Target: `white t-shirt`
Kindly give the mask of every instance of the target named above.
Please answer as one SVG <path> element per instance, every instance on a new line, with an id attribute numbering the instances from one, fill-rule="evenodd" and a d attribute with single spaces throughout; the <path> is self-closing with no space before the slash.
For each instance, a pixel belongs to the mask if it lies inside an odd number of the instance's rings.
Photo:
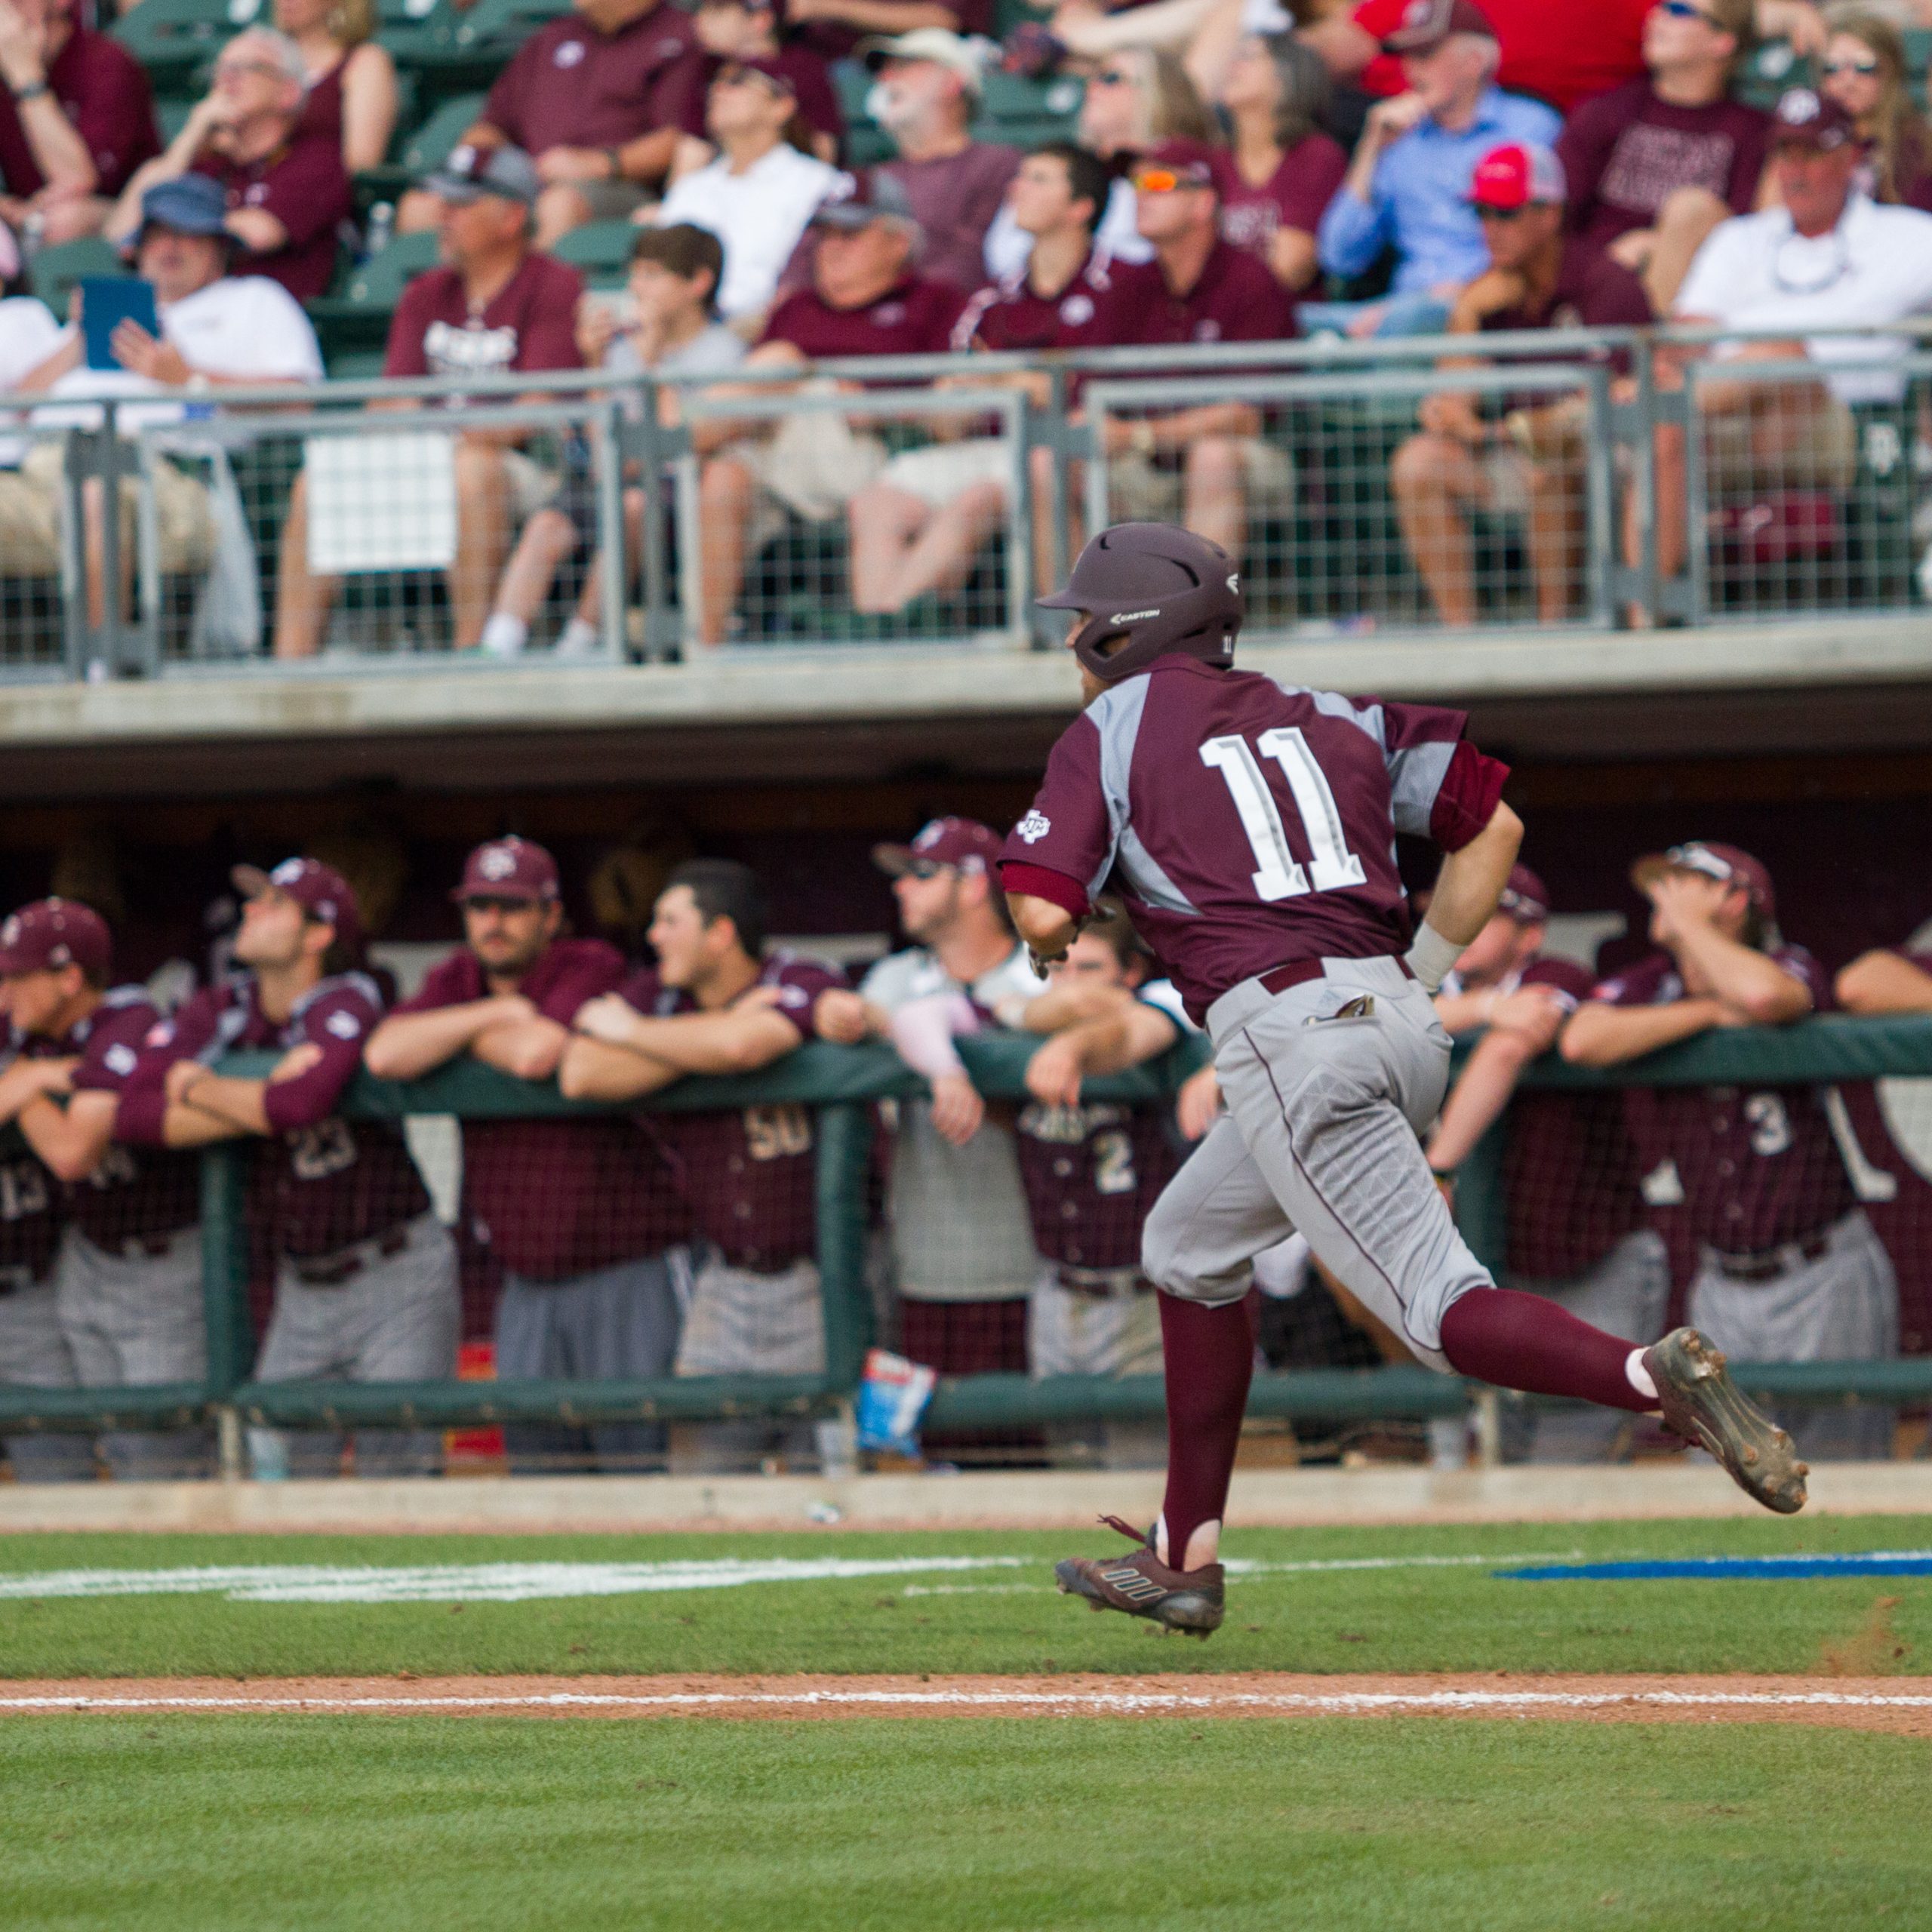
<path id="1" fill-rule="evenodd" d="M 1726 220 L 1713 230 L 1694 258 L 1675 300 L 1677 315 L 1804 337 L 1808 354 L 1829 365 L 1884 364 L 1906 354 L 1909 344 L 1897 337 L 1815 337 L 1811 331 L 1850 325 L 1878 326 L 1932 310 L 1932 216 L 1909 208 L 1878 205 L 1854 192 L 1834 230 L 1814 238 L 1797 234 L 1787 211 L 1781 208 Z M 1903 377 L 1884 368 L 1841 368 L 1827 378 L 1832 392 L 1843 403 L 1895 402 L 1903 395 Z M 1738 346 L 1723 343 L 1716 352 L 1720 357 L 1738 354 Z"/>
<path id="2" fill-rule="evenodd" d="M 758 312 L 773 302 L 782 273 L 816 210 L 844 177 L 829 164 L 782 143 L 740 174 L 734 174 L 723 156 L 673 183 L 653 217 L 659 226 L 688 222 L 715 235 L 724 245 L 724 260 L 718 306 L 728 318 Z"/>
<path id="3" fill-rule="evenodd" d="M 1131 182 L 1117 176 L 1110 188 L 1108 201 L 1095 233 L 1095 250 L 1115 260 L 1140 265 L 1153 259 L 1153 246 L 1137 232 L 1137 198 Z M 1003 205 L 987 233 L 983 252 L 992 280 L 997 281 L 1023 273 L 1030 258 L 1034 238 L 1019 227 L 1008 206 Z"/>
<path id="4" fill-rule="evenodd" d="M 963 986 L 947 972 L 933 952 L 922 948 L 908 949 L 878 961 L 867 973 L 859 990 L 864 998 L 890 1013 L 915 999 L 955 990 L 963 990 L 985 1011 L 992 1011 L 999 1001 L 1011 995 L 1029 1000 L 1045 990 L 1046 983 L 1033 972 L 1025 946 L 1017 944 L 1005 958 Z"/>
<path id="5" fill-rule="evenodd" d="M 158 310 L 162 336 L 178 349 L 191 371 L 267 383 L 322 381 L 323 361 L 314 330 L 298 303 L 279 284 L 261 277 L 225 277 Z M 178 392 L 128 370 L 96 370 L 82 366 L 58 378 L 48 392 L 54 398 L 178 397 Z M 118 412 L 116 421 L 125 430 L 179 422 L 190 413 L 191 405 L 178 399 Z M 37 411 L 39 423 L 85 425 L 98 422 L 99 411 L 78 408 Z"/>
<path id="6" fill-rule="evenodd" d="M 0 299 L 0 394 L 11 392 L 60 347 L 63 337 L 63 328 L 45 304 L 35 297 Z M 29 445 L 27 438 L 16 435 L 0 435 L 0 468 L 17 468 L 23 460 Z M 0 422 L 11 426 L 24 419 L 9 411 L 0 414 Z"/>

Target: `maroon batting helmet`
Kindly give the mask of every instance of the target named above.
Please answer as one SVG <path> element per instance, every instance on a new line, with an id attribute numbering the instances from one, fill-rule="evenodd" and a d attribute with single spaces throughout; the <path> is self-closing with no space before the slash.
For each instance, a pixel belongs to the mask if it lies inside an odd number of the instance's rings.
<path id="1" fill-rule="evenodd" d="M 1140 522 L 1117 525 L 1094 536 L 1080 553 L 1065 590 L 1039 600 L 1040 608 L 1081 612 L 1090 619 L 1072 641 L 1080 663 L 1100 678 L 1112 681 L 1144 669 L 1163 654 L 1180 651 L 1214 665 L 1229 665 L 1245 613 L 1237 565 L 1218 545 L 1181 528 L 1163 524 Z"/>

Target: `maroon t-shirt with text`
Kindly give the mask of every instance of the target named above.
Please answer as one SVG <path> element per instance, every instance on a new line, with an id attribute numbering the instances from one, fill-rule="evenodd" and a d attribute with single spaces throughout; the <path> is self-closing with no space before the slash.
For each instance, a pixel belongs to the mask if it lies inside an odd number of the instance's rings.
<path id="1" fill-rule="evenodd" d="M 1000 859 L 1006 891 L 1032 893 L 1083 915 L 1104 888 L 1117 893 L 1198 1023 L 1214 999 L 1247 979 L 1290 961 L 1398 955 L 1412 937 L 1408 904 L 1395 857 L 1397 833 L 1429 836 L 1445 850 L 1460 849 L 1493 816 L 1508 769 L 1463 743 L 1463 712 L 1312 691 L 1173 652 L 1110 685 L 1058 739 L 1033 806 L 1009 835 Z"/>
<path id="2" fill-rule="evenodd" d="M 1180 1162 L 1167 1131 L 1165 1109 L 1097 1103 L 1067 1106 L 1032 1101 L 1022 1107 L 1015 1121 L 1016 1145 L 1035 1245 L 1044 1260 L 1078 1269 L 1112 1271 L 1140 1266 L 1142 1225 Z"/>
<path id="3" fill-rule="evenodd" d="M 1761 1088 L 1634 1087 L 1626 1090 L 1626 1118 L 1647 1179 L 1668 1164 L 1681 1192 L 1684 1226 L 1693 1239 L 1726 1254 L 1754 1255 L 1820 1232 L 1850 1212 L 1857 1203 L 1826 1111 L 1824 1086 L 1783 1085 Z M 1659 953 L 1596 986 L 1592 998 L 1620 1007 L 1665 1005 L 1685 997 L 1684 984 L 1671 956 Z M 1808 989 L 1816 1013 L 1827 1010 L 1831 999 L 1829 977 L 1802 948 L 1786 945 L 1767 955 Z"/>
<path id="4" fill-rule="evenodd" d="M 97 173 L 97 194 L 117 197 L 138 168 L 162 152 L 148 75 L 131 53 L 109 36 L 77 26 L 46 69 L 46 81 L 70 126 L 84 143 Z M 47 183 L 35 158 L 11 88 L 0 82 L 0 188 L 11 198 L 26 198 L 38 192 Z"/>
<path id="5" fill-rule="evenodd" d="M 657 1145 L 630 1120 L 616 1117 L 469 1120 L 463 1121 L 463 1214 L 478 1240 L 520 1278 L 539 1283 L 558 1281 L 661 1251 L 688 1237 L 689 1221 Z M 543 1017 L 568 1027 L 587 1000 L 618 989 L 625 978 L 626 964 L 617 949 L 600 940 L 558 939 L 539 957 L 517 988 Z M 416 1014 L 485 998 L 490 991 L 477 956 L 466 946 L 433 968 L 417 992 L 395 1010 Z"/>
<path id="6" fill-rule="evenodd" d="M 205 152 L 196 158 L 192 171 L 214 180 L 223 188 L 229 211 L 259 210 L 275 217 L 288 232 L 285 245 L 270 252 L 238 252 L 234 273 L 260 275 L 281 284 L 298 301 L 316 299 L 328 293 L 337 261 L 338 228 L 350 212 L 352 189 L 342 161 L 340 133 L 334 138 L 299 133 L 288 145 L 251 163 L 242 164 L 214 152 Z"/>
<path id="7" fill-rule="evenodd" d="M 870 355 L 903 356 L 945 353 L 966 298 L 949 285 L 910 275 L 869 304 L 857 309 L 834 309 L 809 287 L 784 299 L 772 314 L 760 340 L 788 342 L 813 360 Z"/>
<path id="8" fill-rule="evenodd" d="M 1327 207 L 1346 174 L 1349 159 L 1345 150 L 1327 135 L 1315 131 L 1287 150 L 1269 179 L 1253 185 L 1241 174 L 1231 152 L 1217 156 L 1217 176 L 1220 198 L 1220 232 L 1224 240 L 1268 262 L 1274 236 L 1284 228 L 1314 233 Z"/>
<path id="9" fill-rule="evenodd" d="M 726 1112 L 667 1113 L 654 1117 L 654 1125 L 669 1148 L 700 1232 L 733 1266 L 770 1274 L 816 1253 L 816 1142 L 813 1112 L 803 1105 L 761 1105 Z M 801 1041 L 812 1037 L 814 1010 L 822 993 L 846 985 L 844 974 L 831 964 L 780 951 L 764 958 L 755 986 L 778 989 L 777 1011 L 795 1028 Z M 699 1011 L 688 992 L 664 986 L 654 968 L 636 972 L 622 989 L 624 999 L 640 1014 L 662 1017 Z"/>
<path id="10" fill-rule="evenodd" d="M 449 266 L 435 268 L 412 279 L 405 288 L 390 327 L 383 374 L 389 378 L 489 375 L 579 368 L 581 363 L 575 336 L 575 315 L 583 284 L 575 269 L 534 251 L 479 313 L 472 314 L 460 270 Z"/>
<path id="11" fill-rule="evenodd" d="M 686 79 L 680 65 L 697 44 L 688 14 L 666 0 L 661 4 L 610 35 L 601 33 L 579 12 L 572 10 L 536 29 L 490 88 L 481 119 L 534 158 L 557 146 L 614 147 L 678 122 Z"/>

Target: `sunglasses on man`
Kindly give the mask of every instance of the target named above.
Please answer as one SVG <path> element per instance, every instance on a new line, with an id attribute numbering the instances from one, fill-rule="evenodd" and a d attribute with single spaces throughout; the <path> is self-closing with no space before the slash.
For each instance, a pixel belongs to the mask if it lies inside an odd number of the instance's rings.
<path id="1" fill-rule="evenodd" d="M 1171 193 L 1183 189 L 1204 187 L 1212 185 L 1204 173 L 1198 171 L 1181 171 L 1164 168 L 1149 168 L 1137 171 L 1131 177 L 1131 183 L 1137 192 L 1158 195 Z"/>

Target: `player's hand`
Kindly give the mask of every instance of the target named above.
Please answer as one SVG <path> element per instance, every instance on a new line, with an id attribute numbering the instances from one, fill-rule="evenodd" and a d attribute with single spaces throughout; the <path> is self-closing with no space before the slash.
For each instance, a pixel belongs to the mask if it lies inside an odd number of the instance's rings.
<path id="1" fill-rule="evenodd" d="M 1492 1031 L 1500 1029 L 1540 1035 L 1549 1029 L 1553 1017 L 1560 1017 L 1564 1003 L 1554 988 L 1531 985 L 1496 998 L 1490 1008 L 1486 1023 Z"/>
<path id="2" fill-rule="evenodd" d="M 838 1044 L 857 1044 L 868 1038 L 871 1029 L 864 1000 L 856 992 L 835 988 L 822 993 L 816 1004 L 813 1023 L 818 1037 Z"/>
<path id="3" fill-rule="evenodd" d="M 269 1084 L 278 1084 L 298 1078 L 320 1063 L 324 1057 L 321 1048 L 315 1043 L 304 1041 L 293 1048 L 278 1061 L 266 1078 Z"/>
<path id="4" fill-rule="evenodd" d="M 1214 1124 L 1222 1109 L 1222 1095 L 1215 1067 L 1211 1063 L 1190 1076 L 1180 1088 L 1177 1100 L 1177 1122 L 1183 1137 L 1190 1142 L 1200 1140 Z"/>
<path id="5" fill-rule="evenodd" d="M 210 1069 L 195 1060 L 185 1058 L 169 1066 L 165 1076 L 164 1089 L 167 1101 L 171 1104 L 185 1104 L 193 1087 L 210 1075 Z"/>
<path id="6" fill-rule="evenodd" d="M 1079 1104 L 1084 1070 L 1079 1057 L 1065 1035 L 1049 1038 L 1030 1057 L 1023 1079 L 1027 1090 L 1034 1097 L 1046 1105 L 1073 1107 Z"/>
<path id="7" fill-rule="evenodd" d="M 1715 997 L 1708 1002 L 1713 1009 L 1709 1022 L 1714 1028 L 1727 1030 L 1752 1026 L 1758 1023 L 1746 1011 Z"/>
<path id="8" fill-rule="evenodd" d="M 1657 914 L 1657 937 L 1663 942 L 1681 934 L 1686 925 L 1708 925 L 1714 920 L 1729 890 L 1726 882 L 1689 872 L 1669 872 L 1654 880 L 1646 891 Z"/>
<path id="9" fill-rule="evenodd" d="M 943 1075 L 931 1082 L 933 1123 L 943 1137 L 952 1145 L 961 1147 L 970 1141 L 984 1121 L 985 1103 L 964 1072 Z"/>
<path id="10" fill-rule="evenodd" d="M 494 996 L 489 1002 L 487 1026 L 522 1025 L 541 1017 L 534 1003 L 522 995 L 512 993 Z"/>
<path id="11" fill-rule="evenodd" d="M 630 1039 L 633 1023 L 638 1017 L 634 1009 L 619 995 L 614 992 L 601 995 L 585 1003 L 578 1011 L 572 1023 L 574 1031 L 612 1044 L 623 1045 Z"/>

